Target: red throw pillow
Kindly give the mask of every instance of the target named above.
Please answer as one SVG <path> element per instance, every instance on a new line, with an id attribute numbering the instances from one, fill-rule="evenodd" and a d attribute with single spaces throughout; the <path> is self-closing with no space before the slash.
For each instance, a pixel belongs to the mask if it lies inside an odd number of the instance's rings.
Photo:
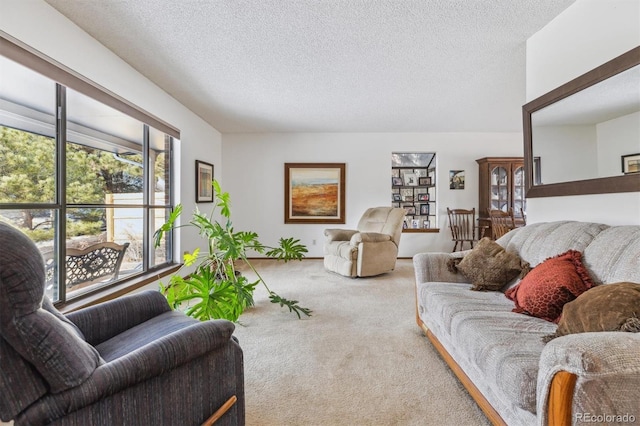
<path id="1" fill-rule="evenodd" d="M 594 285 L 581 261 L 582 254 L 574 250 L 570 250 L 562 254 L 546 260 L 531 270 L 518 285 L 508 290 L 505 295 L 515 302 L 515 307 L 512 311 L 518 313 L 523 313 L 557 323 L 560 319 L 564 305 L 576 298 Z"/>

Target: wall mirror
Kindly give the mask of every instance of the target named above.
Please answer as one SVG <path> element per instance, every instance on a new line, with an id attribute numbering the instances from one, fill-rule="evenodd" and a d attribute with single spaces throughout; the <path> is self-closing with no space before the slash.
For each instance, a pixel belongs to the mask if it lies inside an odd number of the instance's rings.
<path id="1" fill-rule="evenodd" d="M 523 120 L 526 186 L 526 196 L 530 198 L 541 197 L 640 191 L 640 46 L 628 52 L 530 102 L 523 106 Z"/>

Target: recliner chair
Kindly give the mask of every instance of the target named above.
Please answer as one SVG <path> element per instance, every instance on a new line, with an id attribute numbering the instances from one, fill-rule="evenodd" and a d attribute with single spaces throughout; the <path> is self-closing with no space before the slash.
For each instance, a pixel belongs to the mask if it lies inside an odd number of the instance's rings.
<path id="1" fill-rule="evenodd" d="M 342 229 L 326 229 L 324 233 L 326 237 L 324 248 L 324 265 L 326 270 L 350 277 L 360 277 L 373 276 L 392 271 L 395 267 L 405 213 L 405 209 L 388 207 L 377 207 L 367 209 L 359 221 L 356 230 Z"/>
<path id="2" fill-rule="evenodd" d="M 234 324 L 225 320 L 200 322 L 170 308 L 165 298 L 157 291 L 147 291 L 123 297 L 65 315 L 61 314 L 44 294 L 45 270 L 42 256 L 33 242 L 20 231 L 0 222 L 0 396 L 0 418 L 4 421 L 14 420 L 14 425 L 200 425 L 228 401 L 237 400 L 218 421 L 217 425 L 244 425 L 244 383 L 242 350 L 233 336 Z"/>

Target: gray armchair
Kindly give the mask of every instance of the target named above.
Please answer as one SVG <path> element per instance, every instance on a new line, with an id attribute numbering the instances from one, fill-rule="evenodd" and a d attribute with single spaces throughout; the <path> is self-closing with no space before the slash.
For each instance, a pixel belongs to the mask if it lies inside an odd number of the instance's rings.
<path id="1" fill-rule="evenodd" d="M 170 309 L 164 297 L 156 291 L 146 291 L 91 307 L 63 316 L 44 295 L 45 271 L 42 257 L 35 244 L 19 231 L 0 222 L 0 371 L 0 418 L 4 421 L 14 420 L 14 425 L 200 425 L 235 395 L 237 401 L 218 421 L 218 425 L 244 425 L 244 386 L 242 350 L 233 336 L 234 324 L 223 320 L 200 322 Z"/>
<path id="2" fill-rule="evenodd" d="M 356 230 L 340 229 L 326 229 L 324 233 L 326 237 L 324 247 L 324 263 L 325 269 L 350 277 L 360 277 L 373 276 L 392 271 L 395 267 L 405 213 L 404 209 L 388 207 L 377 207 L 367 209 L 359 221 Z"/>

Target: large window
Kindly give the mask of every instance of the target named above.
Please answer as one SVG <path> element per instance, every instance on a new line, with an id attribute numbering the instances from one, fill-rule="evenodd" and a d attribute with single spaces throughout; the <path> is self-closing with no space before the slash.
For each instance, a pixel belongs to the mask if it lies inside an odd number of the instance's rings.
<path id="1" fill-rule="evenodd" d="M 174 136 L 159 127 L 154 119 L 146 120 L 145 115 L 136 110 L 134 114 L 128 114 L 133 108 L 104 91 L 96 98 L 76 88 L 58 83 L 46 72 L 37 72 L 5 56 L 0 56 L 0 200 L 0 221 L 7 222 L 21 230 L 35 241 L 43 254 L 47 270 L 46 294 L 55 302 L 65 302 L 152 271 L 172 261 L 170 234 L 157 249 L 153 243 L 153 233 L 165 220 L 172 207 L 171 184 L 171 152 Z M 54 73 L 65 73 L 49 63 Z M 66 75 L 72 83 L 76 76 Z"/>

